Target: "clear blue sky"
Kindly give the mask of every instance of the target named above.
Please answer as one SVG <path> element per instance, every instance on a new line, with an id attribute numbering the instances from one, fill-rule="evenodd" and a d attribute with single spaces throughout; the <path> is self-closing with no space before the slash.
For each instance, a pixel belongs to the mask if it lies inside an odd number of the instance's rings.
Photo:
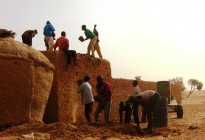
<path id="1" fill-rule="evenodd" d="M 88 41 L 82 43 L 78 39 L 79 36 L 84 35 L 80 25 L 86 24 L 88 29 L 93 29 L 93 25 L 97 23 L 97 28 L 99 32 L 100 44 L 102 52 L 104 58 L 110 61 L 112 69 L 112 78 L 119 78 L 134 79 L 135 76 L 141 76 L 144 81 L 155 81 L 168 80 L 175 77 L 182 77 L 186 86 L 190 88 L 187 84 L 187 81 L 192 78 L 197 79 L 205 85 L 205 66 L 204 62 L 205 58 L 204 52 L 205 42 L 205 0 L 174 0 L 170 1 L 166 0 L 83 0 L 21 0 L 17 1 L 9 0 L 5 0 L 1 2 L 0 15 L 1 19 L 0 28 L 5 28 L 17 32 L 16 40 L 21 42 L 21 35 L 25 30 L 32 29 L 37 29 L 38 33 L 33 40 L 33 48 L 40 50 L 45 50 L 43 39 L 43 28 L 49 19 L 56 30 L 57 37 L 60 36 L 61 31 L 66 31 L 68 39 L 70 40 L 70 49 L 74 49 L 79 53 L 86 53 Z"/>

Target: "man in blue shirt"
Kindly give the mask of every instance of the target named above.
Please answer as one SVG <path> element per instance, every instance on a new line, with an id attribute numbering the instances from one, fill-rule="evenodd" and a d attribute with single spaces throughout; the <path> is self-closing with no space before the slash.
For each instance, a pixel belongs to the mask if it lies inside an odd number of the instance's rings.
<path id="1" fill-rule="evenodd" d="M 55 36 L 54 30 L 55 32 L 55 30 L 53 26 L 50 22 L 51 21 L 47 21 L 46 26 L 44 28 L 44 33 L 43 31 L 45 38 L 44 36 L 45 45 L 48 51 L 51 47 L 52 49 L 53 44 L 54 46 L 54 41 L 52 41 L 56 39 L 54 38 Z"/>

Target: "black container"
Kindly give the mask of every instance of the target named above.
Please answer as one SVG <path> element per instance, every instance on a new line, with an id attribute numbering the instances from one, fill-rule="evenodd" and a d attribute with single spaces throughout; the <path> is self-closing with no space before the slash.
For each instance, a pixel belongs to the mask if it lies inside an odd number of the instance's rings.
<path id="1" fill-rule="evenodd" d="M 167 127 L 168 123 L 168 112 L 167 108 L 168 100 L 167 98 L 162 97 L 159 102 L 155 109 L 154 108 L 153 115 L 153 125 L 156 127 Z"/>

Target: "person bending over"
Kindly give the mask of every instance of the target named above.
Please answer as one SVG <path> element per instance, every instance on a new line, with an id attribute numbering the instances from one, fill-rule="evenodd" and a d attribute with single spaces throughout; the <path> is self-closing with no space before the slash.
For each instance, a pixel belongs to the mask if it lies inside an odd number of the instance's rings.
<path id="1" fill-rule="evenodd" d="M 128 102 L 132 103 L 135 106 L 141 105 L 143 106 L 145 111 L 147 115 L 148 121 L 147 129 L 146 129 L 148 133 L 152 133 L 153 131 L 153 112 L 155 108 L 160 100 L 161 97 L 160 96 L 158 92 L 151 90 L 147 90 L 136 96 L 130 96 L 128 100 Z M 139 118 L 137 118 L 136 121 L 137 126 L 141 129 L 139 123 Z M 138 116 L 137 113 L 136 116 Z"/>

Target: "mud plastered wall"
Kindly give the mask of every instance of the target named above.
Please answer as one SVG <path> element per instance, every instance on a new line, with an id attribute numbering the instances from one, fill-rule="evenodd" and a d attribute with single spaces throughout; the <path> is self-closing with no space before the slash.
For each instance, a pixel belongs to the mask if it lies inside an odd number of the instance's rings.
<path id="1" fill-rule="evenodd" d="M 80 120 L 84 121 L 84 107 L 81 103 L 81 96 L 77 94 L 77 90 L 78 86 L 76 82 L 79 79 L 83 79 L 85 75 L 89 75 L 91 77 L 90 81 L 91 85 L 93 88 L 93 94 L 95 94 L 96 77 L 100 74 L 103 75 L 104 79 L 109 82 L 110 82 L 111 78 L 111 71 L 110 62 L 106 60 L 102 60 L 95 58 L 93 58 L 84 54 L 77 54 L 78 64 L 79 65 L 74 65 L 73 63 L 70 65 L 66 66 L 66 57 L 64 53 L 65 52 L 55 51 L 44 51 L 46 52 L 42 52 L 51 62 L 55 66 L 55 70 L 53 84 L 51 90 L 50 97 L 49 97 L 47 106 L 45 111 L 44 118 L 44 122 L 48 123 L 53 122 L 59 121 L 60 122 L 75 122 L 76 120 Z"/>
<path id="2" fill-rule="evenodd" d="M 55 51 L 46 51 L 42 52 L 51 62 L 55 66 L 55 70 L 53 84 L 51 90 L 50 96 L 48 102 L 44 116 L 44 122 L 48 123 L 60 121 L 58 122 L 85 122 L 84 111 L 84 105 L 81 104 L 81 97 L 77 93 L 77 89 L 78 87 L 76 83 L 77 79 L 82 79 L 85 75 L 89 75 L 91 78 L 90 82 L 93 90 L 93 95 L 96 95 L 95 89 L 96 83 L 96 78 L 99 74 L 103 75 L 105 81 L 108 81 L 111 85 L 112 88 L 113 100 L 111 118 L 112 121 L 118 121 L 119 119 L 118 111 L 119 107 L 119 101 L 125 101 L 132 93 L 132 83 L 133 79 L 120 79 L 112 78 L 111 71 L 111 67 L 110 62 L 104 59 L 102 61 L 98 58 L 93 58 L 84 54 L 77 54 L 78 64 L 77 66 L 73 64 L 66 66 L 66 57 L 63 52 Z M 156 82 L 145 81 L 140 80 L 139 85 L 142 91 L 149 90 L 157 90 Z M 180 88 L 176 85 L 172 85 L 174 92 L 175 96 L 180 97 L 181 93 Z M 94 114 L 97 104 L 95 101 L 92 113 L 94 119 Z M 99 119 L 103 122 L 103 111 Z"/>
<path id="3" fill-rule="evenodd" d="M 0 126 L 9 126 L 32 122 L 41 122 L 43 118 L 44 112 L 48 99 L 53 79 L 54 66 L 50 62 L 43 54 L 28 46 L 27 45 L 14 40 L 11 38 L 0 38 Z"/>

